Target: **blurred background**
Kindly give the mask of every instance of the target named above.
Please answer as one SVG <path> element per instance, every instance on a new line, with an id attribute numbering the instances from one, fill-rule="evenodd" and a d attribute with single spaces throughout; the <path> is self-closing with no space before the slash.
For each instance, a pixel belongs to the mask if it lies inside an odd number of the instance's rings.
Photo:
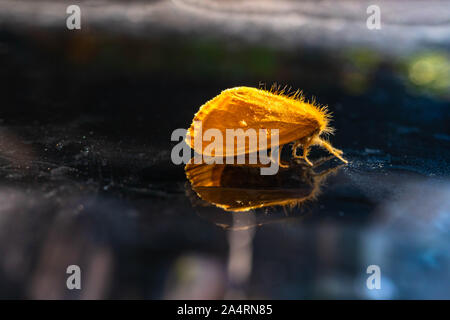
<path id="1" fill-rule="evenodd" d="M 0 298 L 64 299 L 450 299 L 450 166 L 450 6 L 448 1 L 344 1 L 196 0 L 112 1 L 0 0 Z M 188 127 L 200 106 L 226 88 L 276 83 L 303 90 L 305 97 L 329 106 L 334 115 L 335 134 L 330 141 L 343 151 L 350 163 L 344 167 L 334 158 L 312 171 L 295 167 L 270 180 L 228 178 L 231 171 L 224 170 L 213 197 L 223 201 L 222 188 L 231 188 L 233 197 L 247 192 L 256 197 L 268 190 L 297 205 L 271 206 L 245 212 L 226 211 L 202 197 L 197 186 L 186 178 L 183 165 L 173 165 L 170 156 L 173 145 L 171 131 Z M 68 290 L 66 268 L 75 263 L 82 271 L 82 290 Z M 381 270 L 381 290 L 369 290 L 366 285 L 368 265 L 378 265 Z M 81 10 L 81 30 L 68 30 L 66 7 L 76 4 Z M 381 10 L 381 29 L 367 28 L 367 8 L 375 3 Z M 327 154 L 314 149 L 311 159 L 318 159 Z"/>

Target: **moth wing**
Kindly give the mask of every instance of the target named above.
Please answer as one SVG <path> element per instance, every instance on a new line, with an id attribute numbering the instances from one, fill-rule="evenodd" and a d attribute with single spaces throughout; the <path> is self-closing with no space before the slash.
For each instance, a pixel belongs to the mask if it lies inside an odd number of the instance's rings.
<path id="1" fill-rule="evenodd" d="M 204 104 L 195 116 L 194 121 L 189 130 L 187 142 L 195 151 L 207 156 L 224 155 L 231 154 L 238 155 L 247 154 L 270 148 L 272 143 L 270 136 L 273 129 L 278 129 L 278 143 L 273 142 L 273 146 L 283 145 L 312 134 L 318 127 L 318 123 L 313 119 L 305 116 L 287 117 L 285 111 L 278 109 L 268 111 L 266 100 L 259 100 L 255 97 L 249 98 L 231 90 L 225 90 L 221 94 Z M 198 139 L 203 140 L 203 136 L 208 129 L 214 129 L 216 134 L 210 134 L 215 137 L 210 141 L 203 141 L 201 145 L 194 142 Z M 194 130 L 195 121 L 201 122 L 202 130 Z M 264 147 L 259 146 L 261 139 L 268 139 Z M 227 129 L 233 130 L 233 134 L 227 140 Z M 208 148 L 209 143 L 215 143 L 216 149 Z M 260 131 L 268 128 L 271 132 Z M 239 144 L 238 141 L 245 141 Z"/>

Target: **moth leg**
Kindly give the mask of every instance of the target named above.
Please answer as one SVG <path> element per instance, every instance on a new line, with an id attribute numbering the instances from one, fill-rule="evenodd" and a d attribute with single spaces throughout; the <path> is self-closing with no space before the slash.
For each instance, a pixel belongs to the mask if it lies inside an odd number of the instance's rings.
<path id="1" fill-rule="evenodd" d="M 308 165 L 313 166 L 313 163 L 309 160 L 307 156 L 308 156 L 309 152 L 309 146 L 305 147 L 303 149 L 303 155 L 302 157 Z"/>
<path id="2" fill-rule="evenodd" d="M 348 161 L 341 156 L 343 153 L 343 151 L 335 148 L 332 145 L 325 141 L 319 138 L 317 138 L 314 140 L 314 144 L 316 144 L 326 149 L 332 154 L 345 163 L 348 163 Z"/>
<path id="3" fill-rule="evenodd" d="M 297 155 L 297 150 L 300 145 L 302 145 L 302 143 L 300 142 L 295 142 L 292 149 L 293 153 L 292 154 L 293 158 L 305 160 L 308 165 L 313 166 L 313 164 L 308 158 L 310 143 L 307 143 L 303 145 L 303 155 L 301 156 Z"/>
<path id="4" fill-rule="evenodd" d="M 302 144 L 300 141 L 296 141 L 292 147 L 292 157 L 295 158 L 300 158 L 302 157 L 297 155 L 297 151 L 298 147 Z"/>
<path id="5" fill-rule="evenodd" d="M 283 168 L 289 168 L 289 165 L 283 164 L 281 161 L 281 157 L 282 149 L 284 145 L 280 145 L 279 147 L 277 159 L 275 160 L 273 157 L 273 151 L 271 148 L 270 153 L 270 158 L 272 162 L 277 163 L 278 163 L 279 166 Z"/>

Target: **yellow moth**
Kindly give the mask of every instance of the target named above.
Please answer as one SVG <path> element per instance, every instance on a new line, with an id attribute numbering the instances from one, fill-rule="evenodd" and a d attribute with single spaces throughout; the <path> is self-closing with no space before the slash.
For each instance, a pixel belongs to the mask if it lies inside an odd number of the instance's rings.
<path id="1" fill-rule="evenodd" d="M 222 91 L 219 95 L 202 105 L 195 115 L 193 122 L 187 133 L 186 141 L 197 153 L 207 156 L 230 154 L 236 155 L 253 153 L 259 151 L 262 146 L 249 143 L 241 147 L 232 144 L 233 151 L 227 150 L 231 145 L 223 143 L 220 148 L 213 151 L 204 144 L 196 144 L 195 141 L 203 138 L 198 130 L 194 130 L 194 123 L 201 121 L 203 130 L 212 129 L 218 130 L 225 137 L 227 129 L 240 129 L 245 130 L 254 129 L 260 140 L 261 130 L 278 130 L 278 146 L 280 150 L 286 144 L 293 142 L 292 157 L 304 159 L 309 165 L 313 165 L 308 158 L 310 147 L 316 145 L 324 148 L 344 162 L 348 163 L 342 156 L 343 152 L 333 147 L 324 137 L 334 131 L 329 125 L 331 117 L 325 106 L 319 106 L 314 103 L 306 102 L 299 91 L 289 95 L 283 90 L 272 89 L 268 90 L 249 87 L 236 87 Z M 297 150 L 300 146 L 303 150 L 302 155 L 298 155 Z M 268 143 L 266 149 L 271 147 Z"/>

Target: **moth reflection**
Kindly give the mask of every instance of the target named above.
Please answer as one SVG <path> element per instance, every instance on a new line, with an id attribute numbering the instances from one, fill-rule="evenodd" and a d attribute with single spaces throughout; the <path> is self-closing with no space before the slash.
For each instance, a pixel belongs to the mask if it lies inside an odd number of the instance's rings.
<path id="1" fill-rule="evenodd" d="M 260 165 L 238 165 L 216 164 L 197 164 L 191 163 L 186 165 L 185 172 L 193 190 L 199 198 L 208 203 L 231 212 L 245 212 L 253 209 L 276 206 L 291 208 L 299 205 L 309 200 L 315 199 L 328 175 L 337 172 L 339 167 L 332 168 L 316 172 L 316 168 L 330 158 L 320 160 L 317 166 L 311 168 L 301 165 L 297 165 L 281 168 L 276 175 L 260 175 Z"/>

